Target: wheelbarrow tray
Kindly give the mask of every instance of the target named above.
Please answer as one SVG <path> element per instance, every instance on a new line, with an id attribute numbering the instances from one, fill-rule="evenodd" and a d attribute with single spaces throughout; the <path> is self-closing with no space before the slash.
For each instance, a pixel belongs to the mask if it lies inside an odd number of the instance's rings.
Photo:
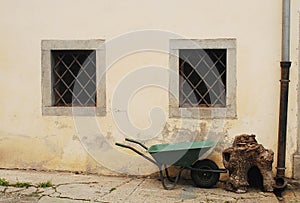
<path id="1" fill-rule="evenodd" d="M 197 160 L 205 153 L 214 146 L 217 144 L 213 141 L 207 140 L 203 140 L 205 141 L 191 142 L 183 142 L 168 144 L 159 144 L 151 146 L 147 151 L 155 160 L 157 162 L 162 165 L 163 164 L 167 165 L 180 166 L 186 167 L 190 166 Z"/>

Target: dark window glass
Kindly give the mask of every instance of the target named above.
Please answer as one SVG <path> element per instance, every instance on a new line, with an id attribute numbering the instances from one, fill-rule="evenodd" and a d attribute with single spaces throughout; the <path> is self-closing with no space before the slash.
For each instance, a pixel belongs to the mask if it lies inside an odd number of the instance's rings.
<path id="1" fill-rule="evenodd" d="M 226 61 L 227 49 L 180 49 L 179 52 L 179 69 L 180 79 L 179 83 L 180 87 L 179 89 L 180 93 L 180 104 L 179 102 L 180 107 L 226 107 Z"/>
<path id="2" fill-rule="evenodd" d="M 96 106 L 96 55 L 95 51 L 91 50 L 51 50 L 52 60 L 53 80 L 54 106 Z"/>

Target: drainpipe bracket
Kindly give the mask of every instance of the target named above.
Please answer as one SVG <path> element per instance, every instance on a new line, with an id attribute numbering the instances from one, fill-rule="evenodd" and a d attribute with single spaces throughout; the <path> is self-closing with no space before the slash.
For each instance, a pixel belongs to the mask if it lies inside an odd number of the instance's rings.
<path id="1" fill-rule="evenodd" d="M 281 61 L 280 64 L 281 68 L 290 68 L 291 66 L 291 61 Z"/>
<path id="2" fill-rule="evenodd" d="M 280 82 L 285 83 L 289 83 L 290 81 L 291 80 L 281 79 Z"/>

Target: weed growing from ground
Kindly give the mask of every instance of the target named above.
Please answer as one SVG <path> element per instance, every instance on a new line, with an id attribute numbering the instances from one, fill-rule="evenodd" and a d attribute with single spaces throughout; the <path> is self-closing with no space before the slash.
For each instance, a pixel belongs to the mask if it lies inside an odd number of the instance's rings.
<path id="1" fill-rule="evenodd" d="M 6 180 L 2 178 L 0 178 L 0 186 L 9 186 L 9 182 Z"/>
<path id="2" fill-rule="evenodd" d="M 42 182 L 37 185 L 37 187 L 44 188 L 48 187 L 52 187 L 54 185 L 50 182 L 52 181 L 48 181 L 46 182 Z"/>
<path id="3" fill-rule="evenodd" d="M 13 185 L 16 187 L 21 188 L 27 188 L 31 186 L 31 184 L 27 182 L 15 182 L 17 183 Z"/>

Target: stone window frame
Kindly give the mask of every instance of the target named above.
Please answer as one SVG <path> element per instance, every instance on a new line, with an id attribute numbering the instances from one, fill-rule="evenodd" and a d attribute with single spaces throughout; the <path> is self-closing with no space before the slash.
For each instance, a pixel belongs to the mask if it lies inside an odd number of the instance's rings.
<path id="1" fill-rule="evenodd" d="M 99 39 L 94 39 L 90 40 L 41 40 L 41 58 L 42 76 L 41 80 L 42 84 L 42 116 L 73 116 L 75 109 L 75 114 L 81 116 L 106 116 L 106 94 L 105 57 L 105 48 L 104 44 L 105 40 Z M 91 50 L 96 51 L 96 107 L 64 107 L 54 106 L 54 98 L 52 84 L 53 84 L 51 54 L 51 50 Z"/>
<path id="2" fill-rule="evenodd" d="M 170 41 L 169 68 L 173 74 L 170 74 L 169 87 L 169 118 L 184 118 L 205 119 L 209 119 L 228 118 L 237 119 L 236 106 L 236 87 L 237 83 L 236 74 L 236 39 L 231 38 L 229 39 L 171 39 Z M 226 107 L 217 107 L 212 108 L 204 107 L 197 107 L 183 108 L 179 107 L 179 49 L 226 49 L 227 53 L 226 82 Z"/>

